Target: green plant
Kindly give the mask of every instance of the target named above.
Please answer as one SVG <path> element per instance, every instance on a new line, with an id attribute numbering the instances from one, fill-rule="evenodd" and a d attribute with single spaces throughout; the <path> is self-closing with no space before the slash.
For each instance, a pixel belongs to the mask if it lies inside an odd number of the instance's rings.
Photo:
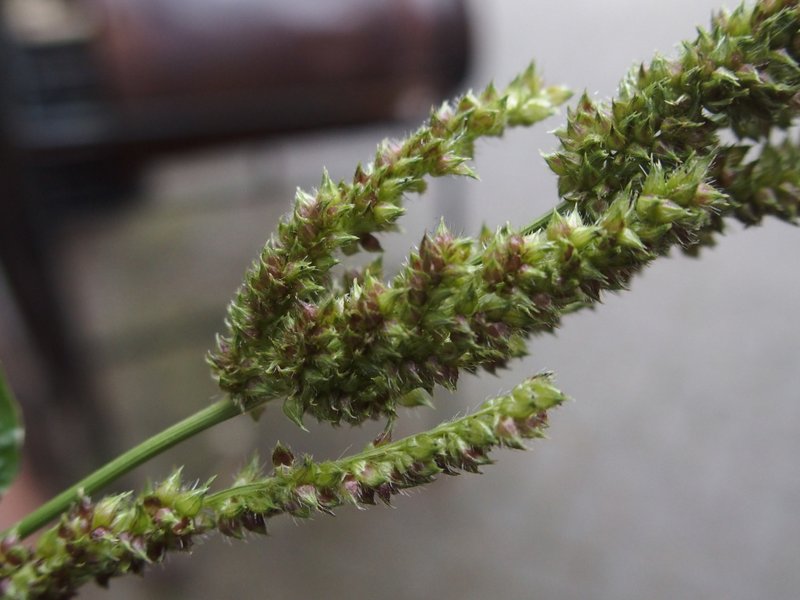
<path id="1" fill-rule="evenodd" d="M 541 435 L 545 411 L 564 399 L 545 376 L 533 378 L 472 416 L 396 443 L 387 443 L 397 407 L 424 404 L 435 385 L 454 388 L 460 371 L 492 370 L 525 353 L 527 336 L 557 328 L 562 315 L 594 304 L 603 291 L 622 289 L 636 272 L 677 245 L 691 252 L 711 242 L 728 216 L 752 225 L 769 215 L 793 221 L 800 205 L 796 145 L 768 143 L 770 131 L 789 127 L 798 110 L 798 6 L 788 2 L 767 2 L 720 17 L 673 61 L 659 58 L 627 77 L 610 106 L 582 97 L 559 135 L 562 148 L 546 160 L 559 177 L 560 206 L 526 228 L 485 231 L 475 240 L 454 237 L 444 226 L 426 236 L 398 275 L 385 283 L 376 262 L 338 284 L 331 274 L 335 251 L 380 250 L 377 233 L 392 229 L 402 213 L 403 194 L 424 191 L 425 176 L 472 175 L 468 165 L 477 137 L 502 134 L 507 126 L 529 125 L 547 116 L 567 96 L 561 88 L 544 88 L 531 67 L 501 93 L 492 87 L 435 110 L 429 123 L 401 143 L 383 143 L 372 166 L 358 168 L 351 184 L 324 178 L 315 194 L 299 193 L 294 211 L 253 266 L 229 311 L 229 328 L 208 360 L 227 398 L 153 438 L 77 484 L 15 526 L 1 547 L 4 592 L 10 596 L 58 596 L 93 578 L 101 581 L 161 559 L 167 550 L 184 548 L 196 533 L 216 529 L 233 536 L 265 529 L 265 518 L 285 512 L 302 517 L 347 502 L 365 504 L 454 469 L 472 470 L 486 461 L 487 449 L 498 444 L 518 446 L 521 438 Z M 111 496 L 92 503 L 88 497 L 127 470 L 185 438 L 243 412 L 255 413 L 272 399 L 283 399 L 285 414 L 301 426 L 304 414 L 336 424 L 386 417 L 388 433 L 361 454 L 333 463 L 294 460 L 289 450 L 278 446 L 273 454 L 274 476 L 266 477 L 256 462 L 243 470 L 232 488 L 218 492 L 183 486 L 177 474 L 139 496 Z M 60 524 L 46 532 L 32 551 L 12 537 L 24 537 L 60 514 Z M 719 131 L 732 130 L 737 142 L 721 143 Z"/>

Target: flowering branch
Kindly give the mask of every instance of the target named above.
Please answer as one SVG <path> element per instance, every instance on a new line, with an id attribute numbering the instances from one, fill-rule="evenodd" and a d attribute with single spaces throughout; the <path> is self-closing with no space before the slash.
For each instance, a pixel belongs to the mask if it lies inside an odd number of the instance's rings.
<path id="1" fill-rule="evenodd" d="M 309 457 L 296 461 L 289 450 L 279 445 L 273 453 L 274 474 L 265 476 L 259 463 L 255 460 L 238 475 L 234 487 L 210 495 L 208 485 L 184 485 L 179 472 L 135 499 L 129 494 L 113 495 L 94 503 L 86 496 L 52 528 L 43 533 L 33 550 L 8 537 L 0 543 L 0 590 L 4 598 L 69 598 L 81 584 L 93 580 L 105 585 L 111 577 L 140 572 L 145 566 L 162 561 L 168 552 L 187 550 L 206 533 L 217 530 L 229 537 L 243 537 L 246 531 L 266 534 L 266 520 L 283 513 L 306 519 L 317 512 L 329 513 L 343 504 L 372 505 L 376 498 L 388 504 L 393 494 L 433 481 L 439 473 L 454 474 L 459 471 L 478 472 L 478 467 L 491 462 L 487 454 L 497 446 L 524 449 L 523 440 L 543 437 L 549 409 L 561 404 L 566 398 L 552 386 L 549 376 L 541 375 L 521 383 L 510 394 L 487 401 L 474 414 L 441 425 L 429 431 L 391 443 L 381 439 L 362 452 L 341 460 L 316 463 Z"/>

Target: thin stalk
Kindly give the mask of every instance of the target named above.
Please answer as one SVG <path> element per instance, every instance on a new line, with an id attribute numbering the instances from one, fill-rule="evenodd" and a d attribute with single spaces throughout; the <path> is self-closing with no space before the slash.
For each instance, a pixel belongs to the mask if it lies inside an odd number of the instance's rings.
<path id="1" fill-rule="evenodd" d="M 540 216 L 521 230 L 521 234 L 525 236 L 529 235 L 546 228 L 555 214 L 563 214 L 574 204 L 562 200 L 556 207 L 545 213 Z M 481 260 L 481 256 L 477 256 L 473 259 L 472 264 L 480 264 Z"/>
<path id="2" fill-rule="evenodd" d="M 555 213 L 563 214 L 570 206 L 574 206 L 574 203 L 570 203 L 562 200 L 554 209 L 542 215 L 534 221 L 521 230 L 522 235 L 529 235 L 547 227 L 547 226 Z"/>
<path id="3" fill-rule="evenodd" d="M 82 496 L 92 494 L 151 458 L 163 452 L 184 440 L 242 413 L 240 409 L 228 397 L 201 410 L 146 440 L 105 465 L 51 499 L 6 531 L 3 535 L 14 533 L 21 539 L 26 537 L 46 524 L 65 511 Z"/>

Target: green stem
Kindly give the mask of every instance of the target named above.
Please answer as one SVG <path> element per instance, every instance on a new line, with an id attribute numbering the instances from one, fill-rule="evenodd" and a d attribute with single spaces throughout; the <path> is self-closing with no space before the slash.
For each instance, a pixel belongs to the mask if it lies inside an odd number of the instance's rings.
<path id="1" fill-rule="evenodd" d="M 37 530 L 66 510 L 83 495 L 92 494 L 151 458 L 163 452 L 182 441 L 195 435 L 200 432 L 240 414 L 241 410 L 228 397 L 203 409 L 146 440 L 118 457 L 59 494 L 28 515 L 3 534 L 15 533 L 20 538 L 24 538 Z"/>
<path id="2" fill-rule="evenodd" d="M 520 233 L 525 236 L 530 235 L 547 227 L 550 221 L 556 213 L 563 214 L 574 204 L 562 200 L 555 208 L 543 214 L 523 228 Z M 480 264 L 481 260 L 481 256 L 476 256 L 471 263 L 475 264 Z"/>
<path id="3" fill-rule="evenodd" d="M 524 235 L 529 235 L 546 227 L 549 223 L 555 213 L 559 213 L 563 214 L 570 206 L 574 206 L 574 204 L 562 200 L 554 209 L 542 215 L 533 222 L 522 229 L 521 233 Z"/>

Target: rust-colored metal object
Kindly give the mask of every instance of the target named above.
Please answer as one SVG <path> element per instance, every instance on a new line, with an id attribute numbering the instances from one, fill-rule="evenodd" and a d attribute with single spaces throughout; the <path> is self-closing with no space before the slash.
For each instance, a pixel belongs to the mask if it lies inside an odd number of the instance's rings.
<path id="1" fill-rule="evenodd" d="M 418 118 L 434 102 L 448 93 L 464 76 L 469 58 L 469 37 L 465 9 L 462 0 L 340 0 L 336 2 L 302 0 L 81 0 L 94 24 L 94 33 L 88 47 L 104 88 L 108 112 L 92 139 L 75 140 L 81 144 L 120 146 L 144 154 L 190 145 L 409 117 Z M 69 139 L 44 140 L 39 147 L 69 148 Z"/>

